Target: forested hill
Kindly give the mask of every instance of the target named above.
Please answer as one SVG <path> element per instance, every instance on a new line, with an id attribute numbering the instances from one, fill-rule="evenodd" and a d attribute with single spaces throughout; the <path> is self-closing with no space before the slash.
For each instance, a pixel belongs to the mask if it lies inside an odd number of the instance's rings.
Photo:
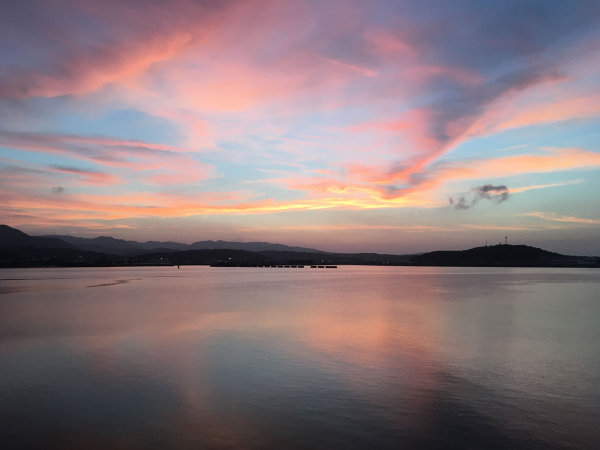
<path id="1" fill-rule="evenodd" d="M 584 257 L 564 255 L 525 245 L 512 245 L 498 244 L 500 245 L 478 247 L 466 250 L 454 251 L 435 251 L 413 256 L 410 262 L 416 265 L 431 266 L 471 266 L 524 267 L 530 266 L 534 267 L 569 266 L 593 266 L 598 264 L 598 257 Z"/>

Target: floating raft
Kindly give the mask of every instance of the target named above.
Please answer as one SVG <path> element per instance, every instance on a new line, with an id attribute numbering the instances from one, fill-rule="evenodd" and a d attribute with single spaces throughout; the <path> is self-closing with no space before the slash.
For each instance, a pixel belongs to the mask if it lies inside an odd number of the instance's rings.
<path id="1" fill-rule="evenodd" d="M 304 265 L 238 265 L 223 263 L 216 263 L 214 264 L 210 264 L 210 267 L 238 267 L 267 268 L 304 268 Z M 337 265 L 311 265 L 310 268 L 337 268 Z"/>

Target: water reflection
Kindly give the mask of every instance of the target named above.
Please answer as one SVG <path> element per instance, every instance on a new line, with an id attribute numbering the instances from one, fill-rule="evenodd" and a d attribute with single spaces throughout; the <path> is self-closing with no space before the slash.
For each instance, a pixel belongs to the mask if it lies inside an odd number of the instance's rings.
<path id="1" fill-rule="evenodd" d="M 0 299 L 0 414 L 9 431 L 0 437 L 1 448 L 107 448 L 212 448 L 283 448 L 348 447 L 352 448 L 447 447 L 537 448 L 600 445 L 600 436 L 595 427 L 600 414 L 598 329 L 592 319 L 600 312 L 594 294 L 600 284 L 596 271 L 543 272 L 530 270 L 398 268 L 342 268 L 336 271 L 184 268 L 175 274 L 167 268 L 38 271 L 21 271 L 19 277 L 3 271 L 2 281 L 9 290 Z"/>

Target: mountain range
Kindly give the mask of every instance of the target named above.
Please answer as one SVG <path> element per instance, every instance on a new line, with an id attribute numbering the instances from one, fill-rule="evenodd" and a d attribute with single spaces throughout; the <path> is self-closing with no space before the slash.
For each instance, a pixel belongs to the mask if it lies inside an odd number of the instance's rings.
<path id="1" fill-rule="evenodd" d="M 526 267 L 600 267 L 600 258 L 564 255 L 525 245 L 499 245 L 480 247 L 459 251 L 438 251 L 412 255 L 403 255 L 368 253 L 336 253 L 307 248 L 260 242 L 199 241 L 191 244 L 153 241 L 140 242 L 123 240 L 105 236 L 94 238 L 84 238 L 62 235 L 31 236 L 19 230 L 6 225 L 0 225 L 0 267 L 73 266 L 179 265 L 183 264 L 198 265 L 244 266 L 249 265 L 303 265 L 326 264 L 383 265 Z"/>
<path id="2" fill-rule="evenodd" d="M 209 240 L 196 242 L 189 244 L 168 241 L 164 242 L 158 241 L 152 241 L 140 242 L 128 240 L 118 239 L 106 236 L 101 236 L 94 238 L 87 238 L 75 237 L 68 235 L 45 235 L 44 238 L 57 239 L 61 240 L 81 249 L 118 255 L 131 255 L 135 254 L 168 250 L 173 251 L 198 250 L 221 250 L 225 249 L 242 250 L 253 252 L 270 251 L 285 251 L 322 253 L 322 251 L 315 249 L 262 242 L 234 242 L 218 240 L 216 241 Z"/>
<path id="3" fill-rule="evenodd" d="M 172 242 L 149 241 L 143 242 L 131 241 L 102 236 L 95 238 L 85 238 L 61 235 L 31 236 L 7 225 L 0 225 L 0 267 L 22 267 L 52 265 L 57 266 L 97 266 L 130 265 L 195 264 L 216 264 L 226 262 L 234 265 L 283 264 L 395 264 L 407 264 L 411 255 L 391 255 L 372 253 L 334 253 L 308 248 L 263 242 L 234 242 L 218 240 L 197 241 L 191 244 Z"/>

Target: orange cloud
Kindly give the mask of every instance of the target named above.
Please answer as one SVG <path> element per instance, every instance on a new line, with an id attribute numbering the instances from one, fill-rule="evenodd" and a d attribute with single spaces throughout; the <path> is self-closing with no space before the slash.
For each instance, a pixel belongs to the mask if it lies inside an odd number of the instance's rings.
<path id="1" fill-rule="evenodd" d="M 360 231 L 364 230 L 371 231 L 381 231 L 385 230 L 421 233 L 422 232 L 435 232 L 452 231 L 458 229 L 455 227 L 429 226 L 423 225 L 382 225 L 358 224 L 351 224 L 335 225 L 327 224 L 325 225 L 309 225 L 287 226 L 286 225 L 274 227 L 241 227 L 241 231 L 271 230 L 284 231 L 321 231 L 325 232 L 344 231 Z"/>
<path id="2" fill-rule="evenodd" d="M 516 112 L 505 120 L 498 123 L 493 126 L 493 131 L 499 131 L 508 129 L 562 121 L 600 116 L 600 94 L 574 98 L 568 98 L 556 101 L 541 103 L 531 106 Z"/>
<path id="3" fill-rule="evenodd" d="M 3 207 L 11 209 L 13 215 L 44 215 L 53 220 L 119 220 L 140 217 L 182 217 L 194 215 L 237 214 L 258 214 L 287 211 L 330 209 L 368 209 L 416 206 L 424 207 L 440 205 L 435 197 L 436 189 L 449 181 L 471 179 L 491 179 L 525 173 L 547 172 L 600 166 L 600 154 L 584 149 L 545 148 L 540 154 L 519 155 L 483 160 L 455 161 L 435 164 L 411 179 L 413 183 L 398 187 L 381 185 L 380 181 L 385 179 L 386 171 L 377 177 L 377 167 L 358 168 L 338 175 L 328 170 L 320 176 L 278 178 L 267 181 L 307 194 L 304 198 L 287 201 L 277 201 L 273 199 L 257 199 L 243 192 L 189 194 L 143 193 L 93 195 L 80 193 L 70 186 L 60 195 L 50 195 L 51 187 L 57 184 L 55 179 L 43 177 L 44 172 L 26 169 L 26 173 L 3 179 Z M 54 167 L 53 171 L 83 178 L 86 183 L 110 183 L 118 180 L 93 171 L 84 171 L 65 166 Z M 160 173 L 145 174 L 144 178 L 156 177 L 155 183 L 192 181 L 197 176 L 194 166 L 188 160 L 184 170 L 171 175 L 174 179 L 160 180 Z M 511 192 L 522 192 L 527 190 L 575 183 L 580 180 L 515 188 Z M 166 178 L 172 174 L 163 173 Z"/>
<path id="4" fill-rule="evenodd" d="M 191 36 L 187 33 L 179 35 L 168 36 L 163 39 L 154 39 L 141 43 L 131 43 L 122 47 L 110 47 L 83 51 L 78 54 L 71 55 L 68 60 L 59 61 L 55 70 L 60 75 L 54 75 L 47 72 L 35 72 L 22 69 L 14 71 L 10 80 L 4 80 L 0 82 L 0 96 L 7 98 L 46 97 L 54 97 L 66 95 L 81 95 L 95 92 L 110 83 L 117 82 L 139 74 L 150 68 L 153 64 L 170 59 L 184 48 L 191 40 Z"/>
<path id="5" fill-rule="evenodd" d="M 518 98 L 499 102 L 494 105 L 474 123 L 469 128 L 467 135 L 472 136 L 490 135 L 517 128 L 555 123 L 565 121 L 591 118 L 600 116 L 600 95 L 596 94 L 570 97 L 554 98 L 554 85 L 549 86 L 542 86 L 538 90 L 542 92 L 541 96 L 553 99 L 548 101 L 530 100 L 525 96 L 525 106 L 521 105 Z"/>
<path id="6" fill-rule="evenodd" d="M 509 176 L 521 173 L 539 173 L 570 170 L 570 169 L 587 168 L 596 167 L 600 166 L 600 153 L 588 150 L 575 148 L 554 148 L 546 147 L 543 154 L 533 155 L 529 155 L 525 154 L 487 160 L 473 161 L 470 162 L 468 168 L 464 168 L 460 171 L 468 176 L 480 178 Z"/>
<path id="7" fill-rule="evenodd" d="M 435 163 L 419 171 L 414 171 L 408 178 L 409 182 L 396 189 L 380 192 L 386 192 L 391 196 L 401 196 L 420 192 L 425 193 L 434 189 L 449 181 L 475 179 L 492 179 L 530 173 L 541 173 L 590 168 L 600 166 L 600 153 L 583 149 L 571 148 L 544 148 L 542 154 L 524 154 L 497 158 L 451 161 Z M 363 166 L 355 165 L 350 167 L 348 173 L 352 178 L 378 184 L 392 184 L 398 180 L 397 173 L 384 167 Z M 536 187 L 515 189 L 513 192 L 525 191 Z M 549 187 L 552 185 L 541 185 L 536 188 Z M 571 184 L 570 182 L 555 185 Z M 414 168 L 407 169 L 412 172 Z"/>

